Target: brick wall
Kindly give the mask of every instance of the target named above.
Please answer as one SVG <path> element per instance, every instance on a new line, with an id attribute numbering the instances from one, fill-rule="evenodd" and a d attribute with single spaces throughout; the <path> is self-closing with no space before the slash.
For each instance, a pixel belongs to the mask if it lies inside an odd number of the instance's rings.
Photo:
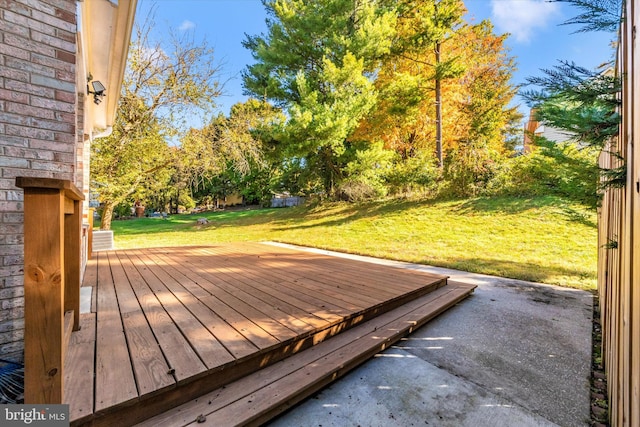
<path id="1" fill-rule="evenodd" d="M 23 314 L 23 193 L 14 185 L 16 176 L 39 176 L 75 180 L 77 175 L 76 159 L 82 132 L 77 132 L 76 47 L 76 0 L 0 0 L 0 307 L 0 358 L 22 360 Z"/>

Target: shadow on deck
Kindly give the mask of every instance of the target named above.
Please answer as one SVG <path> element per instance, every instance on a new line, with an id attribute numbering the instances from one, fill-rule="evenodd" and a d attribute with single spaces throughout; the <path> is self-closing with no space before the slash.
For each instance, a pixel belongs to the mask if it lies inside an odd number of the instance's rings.
<path id="1" fill-rule="evenodd" d="M 91 308 L 81 315 L 81 330 L 73 333 L 67 353 L 65 371 L 65 402 L 70 405 L 72 425 L 132 425 L 147 420 L 147 425 L 185 425 L 204 421 L 208 425 L 256 425 L 266 421 L 337 378 L 470 294 L 474 286 L 447 283 L 447 277 L 267 245 L 246 243 L 229 245 L 97 252 L 87 266 L 83 286 L 92 288 Z"/>

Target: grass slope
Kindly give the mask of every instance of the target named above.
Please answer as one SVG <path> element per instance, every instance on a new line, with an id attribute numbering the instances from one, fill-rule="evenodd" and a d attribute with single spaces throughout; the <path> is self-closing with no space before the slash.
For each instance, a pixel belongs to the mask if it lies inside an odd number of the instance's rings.
<path id="1" fill-rule="evenodd" d="M 311 207 L 210 212 L 196 215 L 175 215 L 166 220 L 151 218 L 117 221 L 112 224 L 117 248 L 196 245 L 238 241 L 277 241 L 378 257 L 452 268 L 467 271 L 586 289 L 594 289 L 596 284 L 597 242 L 596 215 L 580 206 L 554 197 L 532 198 L 483 198 L 452 201 L 389 201 L 358 204 L 337 203 Z M 203 216 L 210 220 L 209 224 L 199 227 L 195 221 Z"/>

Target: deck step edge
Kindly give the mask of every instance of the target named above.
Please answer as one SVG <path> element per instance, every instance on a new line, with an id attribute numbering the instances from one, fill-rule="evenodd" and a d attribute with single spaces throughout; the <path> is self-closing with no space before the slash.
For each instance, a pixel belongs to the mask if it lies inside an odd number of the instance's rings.
<path id="1" fill-rule="evenodd" d="M 472 293 L 476 286 L 458 282 L 451 283 L 348 330 L 328 340 L 193 400 L 142 422 L 138 426 L 147 426 L 226 425 L 259 425 L 275 417 L 344 375 L 443 312 L 452 307 Z M 201 416 L 207 421 L 203 424 L 196 421 Z M 286 392 L 287 385 L 296 387 Z"/>

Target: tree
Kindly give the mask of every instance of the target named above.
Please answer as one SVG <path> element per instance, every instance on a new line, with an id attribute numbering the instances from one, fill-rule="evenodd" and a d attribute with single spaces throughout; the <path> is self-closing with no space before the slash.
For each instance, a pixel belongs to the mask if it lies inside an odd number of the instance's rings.
<path id="1" fill-rule="evenodd" d="M 271 139 L 271 130 L 280 126 L 285 119 L 280 110 L 265 102 L 254 99 L 250 99 L 243 103 L 238 103 L 231 107 L 229 117 L 220 114 L 212 118 L 210 122 L 201 129 L 191 129 L 182 140 L 179 152 L 181 165 L 180 172 L 189 183 L 190 188 L 195 192 L 203 188 L 209 188 L 212 181 L 219 180 L 221 176 L 236 175 L 240 176 L 253 173 L 265 165 L 264 150 Z"/>
<path id="2" fill-rule="evenodd" d="M 600 70 L 590 70 L 568 61 L 560 61 L 560 64 L 550 69 L 543 69 L 544 76 L 528 78 L 528 83 L 538 88 L 524 91 L 523 95 L 535 112 L 535 119 L 573 135 L 570 142 L 575 148 L 587 152 L 589 161 L 585 162 L 583 155 L 576 161 L 570 150 L 558 149 L 548 141 L 533 138 L 541 146 L 543 154 L 565 164 L 568 175 L 583 177 L 590 181 L 581 183 L 581 187 L 594 189 L 587 201 L 594 207 L 598 205 L 597 182 L 594 177 L 600 176 L 601 186 L 617 186 L 626 181 L 626 166 L 611 170 L 599 170 L 597 159 L 600 151 L 605 147 L 609 140 L 617 135 L 621 118 L 618 112 L 620 101 L 619 94 L 621 87 L 620 77 L 615 75 L 610 65 L 605 63 Z M 622 8 L 620 0 L 559 0 L 576 6 L 584 12 L 564 23 L 583 25 L 577 32 L 594 31 L 616 31 L 621 21 Z"/>
<path id="3" fill-rule="evenodd" d="M 357 131 L 357 139 L 365 135 L 382 138 L 388 148 L 396 149 L 404 159 L 416 154 L 416 150 L 432 149 L 440 166 L 442 166 L 443 149 L 453 134 L 450 128 L 445 132 L 453 107 L 445 115 L 442 108 L 446 109 L 444 99 L 454 100 L 447 93 L 452 82 L 464 74 L 465 68 L 474 65 L 459 53 L 460 33 L 467 27 L 461 19 L 465 8 L 460 0 L 443 0 L 432 2 L 406 0 L 399 2 L 388 2 L 396 7 L 397 19 L 396 35 L 390 55 L 386 57 L 383 65 L 377 75 L 376 86 L 381 95 L 377 107 Z"/>
<path id="4" fill-rule="evenodd" d="M 445 60 L 443 56 L 443 50 L 455 36 L 462 27 L 462 17 L 465 11 L 462 1 L 458 0 L 437 0 L 426 2 L 418 0 L 401 1 L 398 7 L 399 15 L 399 28 L 398 32 L 400 39 L 396 44 L 396 51 L 399 56 L 427 67 L 432 71 L 435 112 L 435 152 L 439 167 L 443 167 L 443 124 L 442 105 L 443 101 L 442 88 L 443 81 L 449 79 L 457 77 L 463 72 L 462 62 L 455 56 L 450 56 Z M 433 58 L 428 54 L 430 50 L 433 54 Z"/>
<path id="5" fill-rule="evenodd" d="M 494 165 L 510 152 L 510 139 L 519 118 L 516 108 L 510 105 L 517 90 L 509 83 L 516 66 L 504 45 L 506 35 L 495 35 L 489 21 L 475 25 L 461 25 L 448 37 L 448 50 L 442 50 L 441 61 L 452 66 L 452 74 L 441 82 L 441 92 L 443 113 L 440 120 L 434 108 L 434 74 L 431 48 L 426 48 L 423 53 L 399 47 L 383 66 L 377 76 L 376 86 L 381 95 L 376 107 L 352 136 L 351 140 L 385 141 L 385 147 L 397 151 L 401 161 L 415 165 L 418 157 L 428 170 L 432 167 L 425 155 L 435 153 L 434 144 L 437 133 L 437 121 L 442 125 L 442 147 L 445 154 L 445 176 L 453 180 L 463 193 L 488 179 Z M 403 43 L 404 30 L 398 29 L 398 43 Z M 414 27 L 406 17 L 408 26 L 412 32 Z M 455 65 L 465 63 L 464 69 Z M 401 167 L 397 170 L 414 170 Z"/>
<path id="6" fill-rule="evenodd" d="M 498 165 L 504 158 L 512 153 L 511 138 L 518 130 L 521 117 L 516 107 L 510 105 L 516 93 L 516 89 L 509 83 L 515 68 L 513 59 L 508 56 L 508 52 L 504 46 L 507 35 L 497 36 L 493 34 L 493 27 L 490 22 L 484 21 L 477 25 L 468 26 L 461 30 L 456 40 L 458 56 L 467 63 L 472 64 L 450 90 L 452 101 L 455 105 L 451 124 L 453 128 L 452 148 L 446 163 L 446 173 L 450 187 L 458 195 L 475 195 L 490 180 Z"/>
<path id="7" fill-rule="evenodd" d="M 279 136 L 288 156 L 308 159 L 306 163 L 323 182 L 326 194 L 334 194 L 337 183 L 343 178 L 344 166 L 339 158 L 345 151 L 345 141 L 364 115 L 373 107 L 376 97 L 372 79 L 382 57 L 389 52 L 395 25 L 394 12 L 381 9 L 378 1 L 356 0 L 273 0 L 263 2 L 271 17 L 267 22 L 268 32 L 267 36 L 248 36 L 243 45 L 251 51 L 256 63 L 248 67 L 243 74 L 245 90 L 251 95 L 271 101 L 287 109 L 289 119 Z"/>
<path id="8" fill-rule="evenodd" d="M 618 134 L 618 129 L 620 117 L 617 112 L 620 102 L 618 95 L 621 87 L 619 78 L 615 76 L 612 69 L 596 70 L 590 70 L 567 61 L 560 61 L 560 64 L 550 69 L 543 69 L 544 76 L 531 77 L 527 79 L 528 83 L 541 88 L 523 91 L 522 95 L 535 109 L 535 116 L 538 121 L 542 121 L 556 128 L 565 130 L 572 134 L 574 142 L 602 149 L 611 138 Z"/>
<path id="9" fill-rule="evenodd" d="M 582 10 L 580 14 L 566 21 L 563 25 L 581 25 L 577 32 L 603 31 L 616 32 L 619 26 L 621 17 L 623 0 L 554 0 L 560 2 L 568 3 Z"/>
<path id="10" fill-rule="evenodd" d="M 200 112 L 205 112 L 213 107 L 215 98 L 220 94 L 220 85 L 216 79 L 219 68 L 214 62 L 213 51 L 204 40 L 197 44 L 189 33 L 181 37 L 171 31 L 167 47 L 159 42 L 151 43 L 151 36 L 154 23 L 150 16 L 142 26 L 137 28 L 130 48 L 117 115 L 112 134 L 108 137 L 94 141 L 92 145 L 91 168 L 93 189 L 99 193 L 103 207 L 101 229 L 110 229 L 111 220 L 114 207 L 134 194 L 144 180 L 151 176 L 159 178 L 158 173 L 172 164 L 168 140 L 185 128 L 188 118 Z"/>
<path id="11" fill-rule="evenodd" d="M 117 118 L 112 133 L 109 137 L 96 139 L 91 145 L 91 182 L 93 190 L 97 192 L 102 203 L 101 228 L 105 230 L 109 230 L 115 207 L 137 192 L 141 190 L 148 176 L 155 175 L 154 183 L 165 184 L 167 177 L 160 173 L 171 163 L 169 149 L 159 123 L 154 117 L 148 114 L 143 101 L 130 95 L 120 101 Z M 137 120 L 141 116 L 147 116 L 146 120 Z M 135 120 L 137 125 L 132 126 L 130 120 Z"/>

